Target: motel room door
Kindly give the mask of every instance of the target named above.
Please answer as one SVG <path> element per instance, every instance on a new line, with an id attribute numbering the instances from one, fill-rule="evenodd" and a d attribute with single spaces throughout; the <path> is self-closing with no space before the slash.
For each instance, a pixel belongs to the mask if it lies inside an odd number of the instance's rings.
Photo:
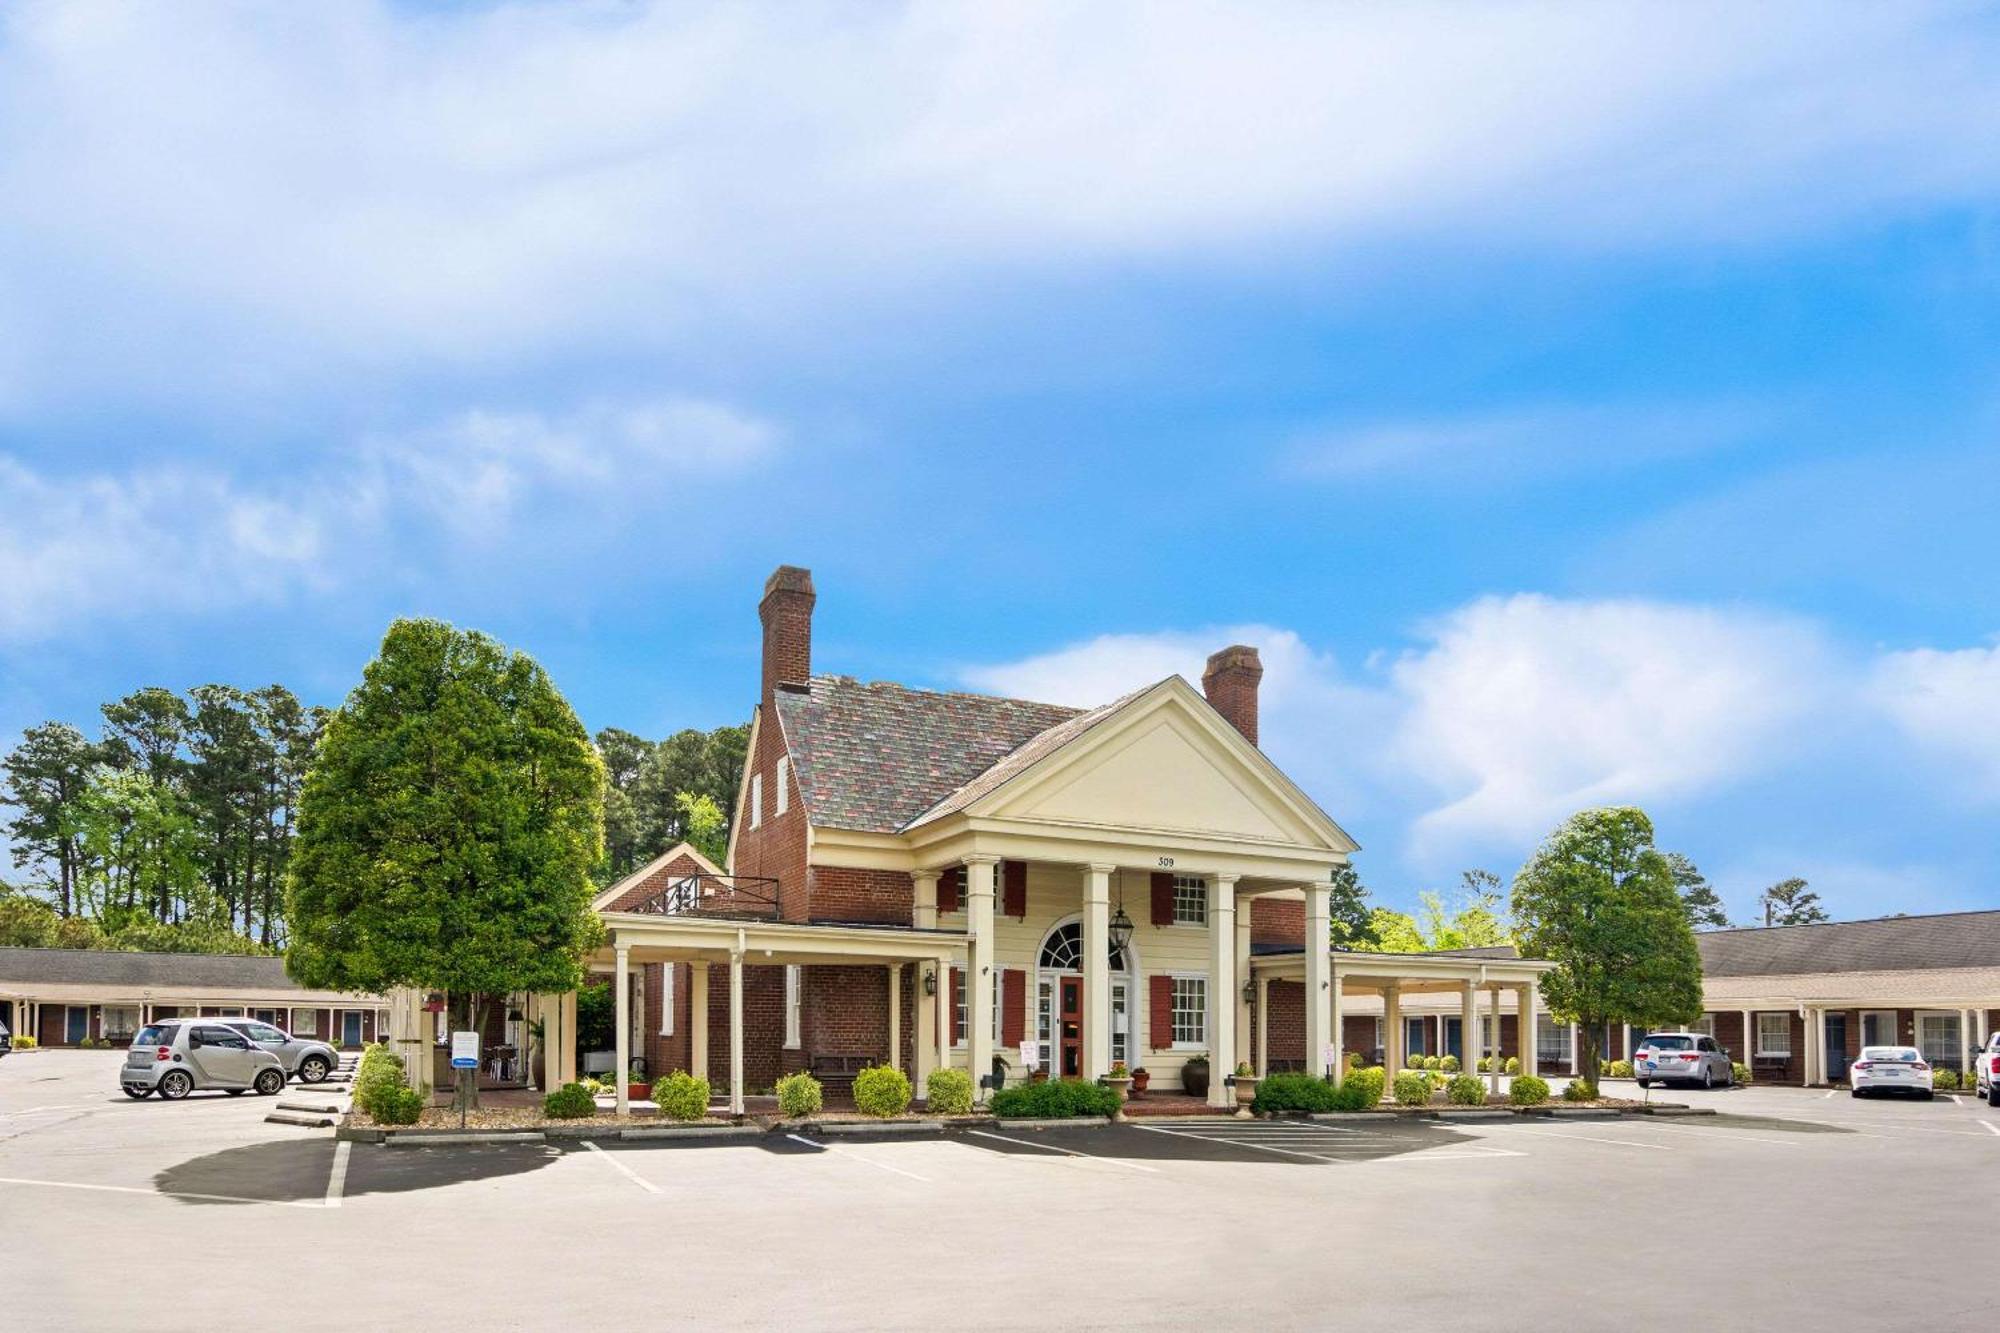
<path id="1" fill-rule="evenodd" d="M 1825 1065 L 1826 1077 L 1829 1082 L 1844 1079 L 1848 1071 L 1848 1058 L 1846 1052 L 1846 1027 L 1847 1017 L 1846 1013 L 1829 1011 L 1824 1015 L 1825 1037 Z"/>
<path id="2" fill-rule="evenodd" d="M 1083 979 L 1079 976 L 1066 975 L 1058 978 L 1058 1013 L 1057 1017 L 1058 1047 L 1054 1077 L 1081 1077 Z"/>

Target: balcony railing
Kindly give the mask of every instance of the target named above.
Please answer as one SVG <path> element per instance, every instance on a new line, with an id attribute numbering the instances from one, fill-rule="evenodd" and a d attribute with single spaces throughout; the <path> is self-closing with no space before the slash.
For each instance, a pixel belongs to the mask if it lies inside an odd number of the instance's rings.
<path id="1" fill-rule="evenodd" d="M 675 916 L 705 916 L 738 919 L 777 920 L 780 916 L 779 882 L 776 878 L 713 874 L 698 872 L 675 879 L 658 893 L 628 909 L 636 913 Z"/>

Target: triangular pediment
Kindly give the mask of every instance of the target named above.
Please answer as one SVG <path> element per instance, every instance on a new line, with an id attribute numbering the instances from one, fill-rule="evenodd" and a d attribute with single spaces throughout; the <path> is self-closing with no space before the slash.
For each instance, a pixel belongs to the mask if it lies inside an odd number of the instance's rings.
<path id="1" fill-rule="evenodd" d="M 967 814 L 1013 820 L 1203 834 L 1226 838 L 1351 851 L 1355 843 L 1263 754 L 1226 723 L 1186 682 L 1175 676 L 1142 693 L 968 807 Z"/>

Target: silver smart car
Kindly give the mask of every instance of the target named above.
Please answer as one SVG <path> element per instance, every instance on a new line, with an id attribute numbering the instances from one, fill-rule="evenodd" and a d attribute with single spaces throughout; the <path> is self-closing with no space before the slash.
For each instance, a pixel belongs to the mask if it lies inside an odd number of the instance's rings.
<path id="1" fill-rule="evenodd" d="M 314 1039 L 295 1036 L 257 1019 L 230 1017 L 218 1021 L 250 1038 L 252 1042 L 277 1057 L 288 1074 L 307 1084 L 322 1083 L 339 1064 L 339 1055 L 331 1045 Z"/>
<path id="2" fill-rule="evenodd" d="M 276 1095 L 286 1086 L 286 1073 L 278 1058 L 254 1044 L 248 1037 L 217 1019 L 199 1018 L 166 1021 L 146 1026 L 137 1034 L 120 1070 L 119 1085 L 126 1095 L 139 1100 L 157 1091 L 163 1100 L 178 1100 L 197 1090 L 214 1089 L 237 1095 L 252 1089 L 261 1095 Z"/>

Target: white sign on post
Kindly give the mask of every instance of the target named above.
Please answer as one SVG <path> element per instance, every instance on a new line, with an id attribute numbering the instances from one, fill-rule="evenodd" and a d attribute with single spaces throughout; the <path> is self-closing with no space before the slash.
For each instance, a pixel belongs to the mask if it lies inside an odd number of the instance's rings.
<path id="1" fill-rule="evenodd" d="M 1031 1071 L 1039 1067 L 1039 1043 L 1035 1041 L 1023 1041 L 1020 1045 L 1020 1057 L 1024 1068 Z"/>
<path id="2" fill-rule="evenodd" d="M 1322 1046 L 1320 1066 L 1324 1070 L 1332 1069 L 1336 1062 L 1336 1048 L 1334 1044 L 1328 1043 Z"/>
<path id="3" fill-rule="evenodd" d="M 453 1031 L 451 1038 L 451 1067 L 455 1069 L 475 1069 L 479 1066 L 480 1038 L 479 1033 L 475 1031 Z"/>

